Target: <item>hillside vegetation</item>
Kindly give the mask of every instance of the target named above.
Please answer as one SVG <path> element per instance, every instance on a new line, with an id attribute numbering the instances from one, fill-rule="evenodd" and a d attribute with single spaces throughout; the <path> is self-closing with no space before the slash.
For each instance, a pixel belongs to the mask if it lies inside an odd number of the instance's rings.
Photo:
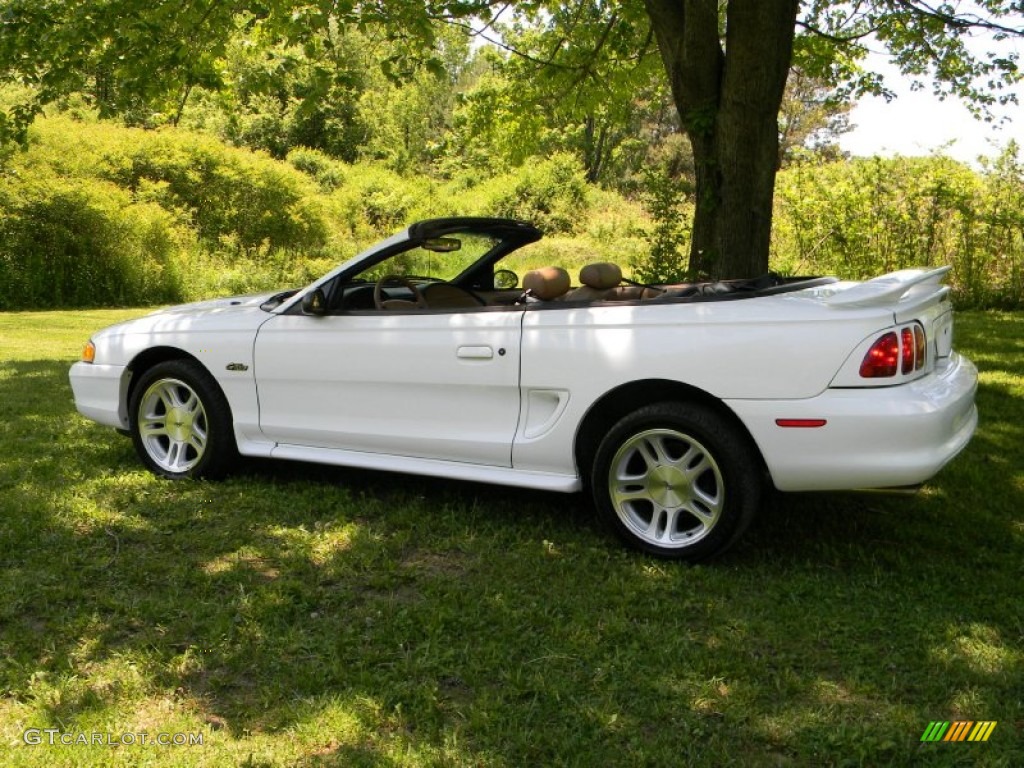
<path id="1" fill-rule="evenodd" d="M 594 260 L 612 260 L 629 267 L 641 279 L 661 276 L 665 260 L 686 252 L 688 205 L 681 191 L 627 195 L 588 183 L 583 168 L 573 154 L 555 153 L 498 173 L 469 169 L 432 177 L 422 172 L 399 172 L 378 161 L 345 162 L 313 149 L 292 149 L 284 159 L 230 145 L 210 134 L 178 128 L 148 130 L 64 115 L 36 121 L 26 150 L 12 153 L 0 168 L 0 309 L 147 305 L 302 285 L 363 248 L 418 219 L 446 215 L 496 215 L 529 219 L 544 229 L 548 236 L 513 265 L 521 271 L 543 263 L 559 263 L 572 269 Z M 780 272 L 862 278 L 905 267 L 953 264 L 953 283 L 961 306 L 1019 308 L 1024 300 L 1024 168 L 1014 146 L 980 172 L 944 157 L 794 163 L 779 174 L 772 268 Z"/>
<path id="2" fill-rule="evenodd" d="M 260 152 L 232 147 L 208 135 L 172 128 L 153 131 L 59 117 L 36 122 L 27 151 L 12 156 L 0 180 L 0 309 L 65 306 L 74 307 L 150 304 L 302 284 L 415 219 L 456 214 L 513 216 L 533 220 L 553 236 L 537 253 L 541 259 L 557 259 L 564 251 L 581 260 L 628 257 L 641 249 L 643 211 L 618 197 L 588 187 L 572 157 L 558 154 L 518 172 L 486 178 L 457 178 L 442 183 L 422 177 L 403 177 L 379 164 L 348 164 L 311 149 L 294 150 L 282 162 Z"/>

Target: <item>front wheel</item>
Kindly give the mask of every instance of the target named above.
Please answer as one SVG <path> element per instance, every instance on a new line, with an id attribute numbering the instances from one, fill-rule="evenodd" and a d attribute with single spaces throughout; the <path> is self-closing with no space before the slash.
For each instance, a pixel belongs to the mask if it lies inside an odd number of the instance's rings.
<path id="1" fill-rule="evenodd" d="M 663 402 L 640 408 L 618 421 L 599 444 L 589 482 L 599 515 L 619 536 L 632 546 L 657 556 L 696 562 L 718 554 L 732 544 L 746 529 L 760 503 L 762 482 L 758 458 L 748 439 L 731 422 L 709 407 L 689 403 Z"/>
<path id="2" fill-rule="evenodd" d="M 218 385 L 204 368 L 194 361 L 181 359 L 160 363 L 143 373 L 133 390 L 129 405 L 130 432 L 137 453 L 147 467 L 156 474 L 172 479 L 195 478 L 215 478 L 224 475 L 237 454 L 229 406 Z"/>

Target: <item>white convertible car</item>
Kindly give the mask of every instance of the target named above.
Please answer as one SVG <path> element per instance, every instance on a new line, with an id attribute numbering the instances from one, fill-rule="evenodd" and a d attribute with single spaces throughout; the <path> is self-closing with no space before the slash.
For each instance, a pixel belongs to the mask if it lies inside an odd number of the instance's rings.
<path id="1" fill-rule="evenodd" d="M 616 264 L 592 263 L 581 271 L 577 288 L 564 270 L 553 266 L 527 272 L 522 281 L 500 261 L 542 235 L 527 223 L 503 219 L 447 218 L 420 222 L 355 257 L 302 290 L 262 296 L 220 299 L 166 309 L 95 333 L 70 373 L 78 411 L 99 423 L 129 432 L 143 463 L 168 478 L 222 476 L 238 454 L 379 469 L 565 492 L 588 491 L 601 517 L 626 541 L 652 554 L 696 561 L 718 553 L 738 538 L 757 510 L 766 481 L 783 491 L 906 487 L 924 483 L 966 446 L 976 427 L 976 368 L 952 349 L 953 315 L 943 277 L 949 268 L 900 271 L 861 283 L 827 278 L 786 278 L 649 286 L 626 282 Z"/>

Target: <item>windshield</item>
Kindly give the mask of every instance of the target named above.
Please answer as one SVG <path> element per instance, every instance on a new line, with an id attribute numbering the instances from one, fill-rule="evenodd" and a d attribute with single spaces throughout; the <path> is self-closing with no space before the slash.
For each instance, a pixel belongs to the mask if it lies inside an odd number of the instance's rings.
<path id="1" fill-rule="evenodd" d="M 446 242 L 445 248 L 456 248 L 445 252 L 418 246 L 388 258 L 352 276 L 353 281 L 364 281 L 375 282 L 384 276 L 393 275 L 428 278 L 436 280 L 451 281 L 463 273 L 498 244 L 499 240 L 495 237 L 479 233 L 470 233 L 466 232 L 446 237 L 445 241 L 457 241 L 457 249 L 453 243 Z"/>

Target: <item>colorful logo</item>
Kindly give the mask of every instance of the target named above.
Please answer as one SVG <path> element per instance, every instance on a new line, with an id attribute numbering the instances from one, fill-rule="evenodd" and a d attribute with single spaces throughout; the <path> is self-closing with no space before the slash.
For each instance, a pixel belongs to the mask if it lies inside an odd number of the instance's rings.
<path id="1" fill-rule="evenodd" d="M 921 737 L 920 742 L 936 742 L 940 741 L 953 742 L 971 741 L 976 742 L 987 741 L 997 725 L 997 721 L 931 721 Z"/>

